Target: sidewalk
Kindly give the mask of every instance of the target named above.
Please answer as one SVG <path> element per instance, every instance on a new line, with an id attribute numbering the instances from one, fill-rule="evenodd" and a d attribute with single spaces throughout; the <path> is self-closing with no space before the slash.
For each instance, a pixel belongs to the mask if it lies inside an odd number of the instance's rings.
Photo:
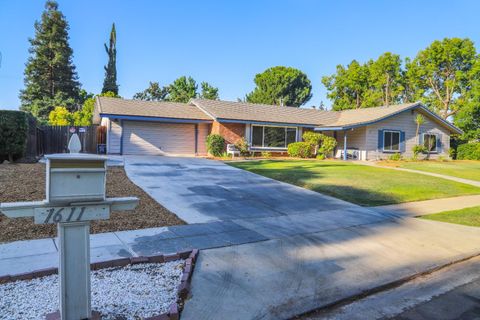
<path id="1" fill-rule="evenodd" d="M 408 172 L 426 175 L 445 179 L 471 185 L 473 186 L 480 187 L 480 181 L 476 181 L 467 179 L 460 178 L 446 175 L 435 173 L 417 170 L 395 167 L 385 166 L 379 165 L 375 162 L 369 161 L 357 161 L 356 163 L 364 165 L 395 170 Z"/>
<path id="2" fill-rule="evenodd" d="M 383 212 L 393 214 L 400 217 L 405 217 L 407 216 L 412 217 L 436 213 L 446 211 L 457 210 L 470 207 L 479 206 L 480 204 L 480 195 L 473 195 L 471 196 L 464 196 L 438 199 L 404 203 L 391 205 L 372 207 L 371 209 L 377 212 Z"/>
<path id="3" fill-rule="evenodd" d="M 209 223 L 156 228 L 95 234 L 90 236 L 91 258 L 92 263 L 120 258 L 158 254 L 165 254 L 197 248 L 201 249 L 228 246 L 257 241 L 267 240 L 267 238 L 253 231 L 247 229 L 235 223 L 226 221 Z M 51 267 L 58 267 L 58 251 L 57 238 L 43 239 L 13 242 L 0 245 L 0 276 L 7 275 L 13 275 Z"/>

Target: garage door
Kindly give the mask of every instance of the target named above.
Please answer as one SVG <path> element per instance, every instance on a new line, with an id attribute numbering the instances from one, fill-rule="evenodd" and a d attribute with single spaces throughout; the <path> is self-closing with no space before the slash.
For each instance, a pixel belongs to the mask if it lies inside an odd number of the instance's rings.
<path id="1" fill-rule="evenodd" d="M 195 154 L 195 124 L 189 124 L 157 123 L 136 121 L 123 121 L 123 154 L 151 155 L 174 154 Z"/>

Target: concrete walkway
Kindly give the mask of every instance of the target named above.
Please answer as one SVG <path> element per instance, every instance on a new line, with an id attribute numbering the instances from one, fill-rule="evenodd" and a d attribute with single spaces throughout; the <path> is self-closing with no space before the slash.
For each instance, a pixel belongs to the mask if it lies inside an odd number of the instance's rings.
<path id="1" fill-rule="evenodd" d="M 173 253 L 194 248 L 200 249 L 221 247 L 242 244 L 250 242 L 267 240 L 268 238 L 232 222 L 213 222 L 211 223 L 154 228 L 96 234 L 90 236 L 91 256 L 91 262 L 105 261 L 119 258 Z M 56 237 L 48 239 L 43 239 L 13 242 L 0 245 L 0 276 L 7 275 L 14 275 L 41 269 L 53 267 L 58 267 L 58 246 Z"/>
<path id="2" fill-rule="evenodd" d="M 470 207 L 479 206 L 480 204 L 480 195 L 473 195 L 469 196 L 463 196 L 422 201 L 403 203 L 391 205 L 372 207 L 370 209 L 377 212 L 383 212 L 395 215 L 401 217 L 413 217 L 446 211 L 457 210 Z"/>
<path id="3" fill-rule="evenodd" d="M 358 161 L 354 163 L 356 163 L 364 165 L 372 166 L 400 171 L 402 171 L 420 174 L 436 177 L 445 179 L 471 185 L 473 186 L 480 187 L 480 181 L 465 179 L 452 176 L 435 173 L 418 170 L 402 168 L 397 167 L 383 166 L 371 161 Z"/>

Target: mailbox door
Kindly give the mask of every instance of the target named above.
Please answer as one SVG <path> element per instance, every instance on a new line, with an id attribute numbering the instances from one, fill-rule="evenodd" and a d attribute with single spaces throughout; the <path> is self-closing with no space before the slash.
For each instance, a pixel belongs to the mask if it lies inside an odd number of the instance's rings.
<path id="1" fill-rule="evenodd" d="M 86 201 L 101 200 L 105 199 L 105 169 L 51 169 L 50 174 L 50 183 L 49 202 L 63 202 L 71 200 L 67 202 L 78 201 Z"/>

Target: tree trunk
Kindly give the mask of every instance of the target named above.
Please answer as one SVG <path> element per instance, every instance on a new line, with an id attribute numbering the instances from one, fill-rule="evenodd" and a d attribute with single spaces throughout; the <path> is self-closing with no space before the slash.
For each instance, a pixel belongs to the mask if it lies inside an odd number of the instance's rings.
<path id="1" fill-rule="evenodd" d="M 389 92 L 390 78 L 388 74 L 387 73 L 387 78 L 385 92 L 385 106 L 389 106 Z"/>

